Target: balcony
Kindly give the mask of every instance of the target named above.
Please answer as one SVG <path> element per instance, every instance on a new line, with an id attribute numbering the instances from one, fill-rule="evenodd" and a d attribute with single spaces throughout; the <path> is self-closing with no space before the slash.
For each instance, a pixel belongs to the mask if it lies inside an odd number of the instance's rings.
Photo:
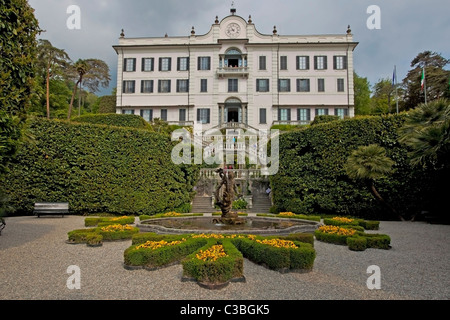
<path id="1" fill-rule="evenodd" d="M 239 76 L 244 78 L 248 77 L 249 72 L 249 68 L 247 67 L 219 67 L 217 70 L 217 74 L 219 78 L 230 77 L 234 77 Z"/>

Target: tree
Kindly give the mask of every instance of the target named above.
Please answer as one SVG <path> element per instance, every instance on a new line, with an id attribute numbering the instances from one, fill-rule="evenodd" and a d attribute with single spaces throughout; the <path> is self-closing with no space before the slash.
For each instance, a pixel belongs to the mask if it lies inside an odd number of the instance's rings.
<path id="1" fill-rule="evenodd" d="M 0 62 L 0 174 L 2 174 L 6 165 L 11 159 L 18 147 L 21 136 L 21 129 L 26 118 L 26 112 L 29 107 L 34 87 L 35 66 L 36 60 L 36 35 L 41 31 L 32 9 L 26 0 L 0 0 L 0 51 L 1 55 Z"/>
<path id="2" fill-rule="evenodd" d="M 367 146 L 361 146 L 353 152 L 347 160 L 345 167 L 348 176 L 354 180 L 361 180 L 365 182 L 373 196 L 384 205 L 391 210 L 392 213 L 396 215 L 402 220 L 405 220 L 400 216 L 399 216 L 394 208 L 386 202 L 375 187 L 375 181 L 384 177 L 393 172 L 392 166 L 394 165 L 394 161 L 387 157 L 385 149 L 378 145 L 374 144 Z"/>
<path id="3" fill-rule="evenodd" d="M 62 76 L 62 72 L 68 67 L 70 63 L 70 59 L 67 53 L 63 49 L 59 49 L 53 46 L 50 41 L 42 39 L 38 41 L 38 66 L 41 70 L 45 70 L 46 92 L 46 98 L 47 118 L 50 119 L 50 80 L 57 76 Z"/>
<path id="4" fill-rule="evenodd" d="M 354 76 L 354 80 L 355 102 L 355 115 L 367 115 L 371 113 L 370 106 L 370 97 L 371 93 L 369 81 L 365 78 L 358 76 L 355 71 Z"/>
<path id="5" fill-rule="evenodd" d="M 434 169 L 438 170 L 450 165 L 448 160 L 450 156 L 450 104 L 448 100 L 444 99 L 440 99 L 426 104 L 421 104 L 416 108 L 408 113 L 404 126 L 400 130 L 400 142 L 406 144 L 410 149 L 410 160 L 412 165 L 424 167 L 430 166 Z"/>
<path id="6" fill-rule="evenodd" d="M 426 86 L 427 102 L 441 98 L 450 98 L 449 81 L 450 71 L 443 69 L 448 63 L 449 65 L 450 60 L 443 57 L 438 53 L 429 51 L 425 51 L 420 53 L 412 60 L 411 65 L 412 69 L 408 72 L 406 77 L 403 81 L 403 85 L 405 90 L 405 106 L 406 110 L 414 108 L 425 100 L 424 93 L 421 89 L 421 82 L 422 70 L 425 69 L 426 79 L 425 78 Z"/>
<path id="7" fill-rule="evenodd" d="M 109 82 L 111 79 L 109 73 L 109 68 L 107 64 L 103 61 L 98 59 L 89 59 L 83 60 L 79 59 L 72 67 L 74 76 L 77 80 L 74 88 L 71 100 L 69 107 L 68 115 L 68 119 L 70 120 L 74 101 L 78 86 L 81 85 L 86 87 L 93 93 L 98 91 L 100 85 L 105 88 L 109 86 Z"/>
<path id="8" fill-rule="evenodd" d="M 380 79 L 373 87 L 374 91 L 371 100 L 371 114 L 381 114 L 394 113 L 395 107 L 393 107 L 395 96 L 395 90 L 390 79 Z"/>

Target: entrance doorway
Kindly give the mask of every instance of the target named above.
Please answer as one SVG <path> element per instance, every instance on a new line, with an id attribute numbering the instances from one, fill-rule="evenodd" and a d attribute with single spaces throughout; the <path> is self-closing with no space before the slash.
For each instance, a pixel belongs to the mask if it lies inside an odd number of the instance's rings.
<path id="1" fill-rule="evenodd" d="M 239 108 L 228 108 L 227 116 L 228 122 L 233 122 L 237 123 L 240 122 L 239 115 Z"/>

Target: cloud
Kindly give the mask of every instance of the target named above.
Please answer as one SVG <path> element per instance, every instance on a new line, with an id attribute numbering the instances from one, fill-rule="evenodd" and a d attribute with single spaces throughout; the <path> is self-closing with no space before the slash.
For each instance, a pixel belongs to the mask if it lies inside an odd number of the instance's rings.
<path id="1" fill-rule="evenodd" d="M 448 59 L 450 55 L 450 24 L 448 24 L 448 13 L 450 6 L 448 0 L 400 0 L 392 1 L 370 0 L 286 0 L 272 1 L 236 0 L 237 14 L 247 19 L 250 14 L 258 32 L 270 34 L 276 24 L 279 33 L 288 35 L 303 34 L 343 34 L 350 24 L 355 40 L 360 42 L 354 53 L 355 69 L 360 76 L 367 77 L 372 84 L 382 78 L 392 77 L 393 65 L 397 65 L 399 80 L 406 76 L 411 60 L 419 53 L 425 50 L 436 51 Z M 209 32 L 217 14 L 220 20 L 229 15 L 231 1 L 215 0 L 193 0 L 189 1 L 175 0 L 131 0 L 127 1 L 113 0 L 29 0 L 43 29 L 47 30 L 41 37 L 50 40 L 54 46 L 65 49 L 73 60 L 84 58 L 98 58 L 107 62 L 110 67 L 113 80 L 107 94 L 116 84 L 117 55 L 111 47 L 117 43 L 122 27 L 127 37 L 160 37 L 167 33 L 170 36 L 188 36 L 193 25 L 198 35 Z M 378 5 L 381 10 L 381 30 L 368 30 L 366 23 L 369 16 L 366 8 L 371 5 Z M 69 15 L 66 11 L 69 5 L 78 5 L 81 10 L 81 30 L 69 30 L 66 25 Z"/>

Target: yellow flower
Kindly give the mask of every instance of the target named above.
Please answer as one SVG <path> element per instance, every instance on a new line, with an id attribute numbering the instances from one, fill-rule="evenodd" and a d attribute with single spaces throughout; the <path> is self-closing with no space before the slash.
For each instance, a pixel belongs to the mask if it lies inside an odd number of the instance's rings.
<path id="1" fill-rule="evenodd" d="M 128 231 L 133 229 L 133 227 L 127 224 L 128 225 L 124 225 L 117 224 L 113 225 L 109 225 L 101 228 L 101 231 L 108 232 L 113 232 Z"/>
<path id="2" fill-rule="evenodd" d="M 222 245 L 215 245 L 205 250 L 200 250 L 198 254 L 196 254 L 196 258 L 203 261 L 213 262 L 218 260 L 220 258 L 226 257 L 228 256 L 225 251 Z"/>
<path id="3" fill-rule="evenodd" d="M 332 219 L 332 220 L 345 223 L 351 223 L 355 220 L 353 219 L 352 219 L 344 217 L 335 217 L 333 218 Z"/>
<path id="4" fill-rule="evenodd" d="M 183 238 L 181 241 L 176 241 L 168 242 L 164 240 L 158 241 L 148 241 L 143 244 L 137 246 L 136 249 L 142 249 L 142 248 L 155 250 L 163 247 L 170 246 L 178 245 L 187 240 Z"/>
<path id="5" fill-rule="evenodd" d="M 121 216 L 123 217 L 119 217 L 111 218 L 110 221 L 117 221 L 122 219 L 126 219 L 129 217 L 125 216 Z"/>
<path id="6" fill-rule="evenodd" d="M 342 235 L 346 236 L 350 236 L 354 235 L 356 231 L 353 229 L 341 228 L 343 227 L 328 225 L 324 225 L 326 226 L 320 226 L 318 230 L 325 233 L 332 234 Z"/>
<path id="7" fill-rule="evenodd" d="M 262 240 L 256 240 L 256 242 L 263 244 L 269 245 L 278 248 L 290 248 L 297 249 L 298 247 L 293 242 L 289 240 L 273 239 L 266 239 Z"/>
<path id="8" fill-rule="evenodd" d="M 282 216 L 295 216 L 297 215 L 291 212 L 280 212 L 279 215 Z"/>
<path id="9" fill-rule="evenodd" d="M 203 238 L 208 239 L 212 238 L 217 239 L 221 239 L 226 238 L 221 234 L 205 234 L 204 233 L 200 234 L 192 235 L 192 238 Z"/>
<path id="10" fill-rule="evenodd" d="M 168 212 L 162 215 L 165 217 L 173 217 L 182 216 L 182 214 L 175 212 Z"/>

